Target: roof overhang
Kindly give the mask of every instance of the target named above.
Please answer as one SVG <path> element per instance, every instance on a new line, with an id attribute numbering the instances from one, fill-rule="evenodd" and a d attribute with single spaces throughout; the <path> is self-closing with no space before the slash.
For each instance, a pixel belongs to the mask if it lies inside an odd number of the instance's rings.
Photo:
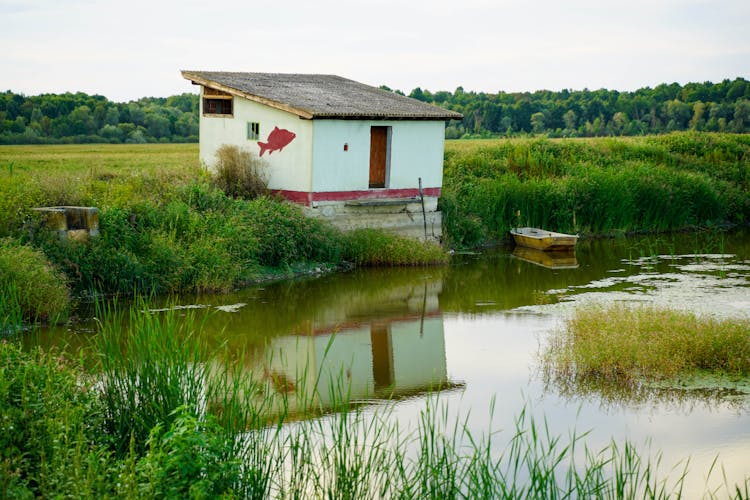
<path id="1" fill-rule="evenodd" d="M 289 106 L 289 105 L 275 101 L 259 96 L 244 92 L 217 82 L 206 79 L 194 73 L 182 70 L 181 73 L 183 77 L 191 81 L 191 83 L 208 87 L 223 91 L 236 96 L 245 98 L 249 100 L 263 104 L 273 108 L 285 111 L 296 115 L 303 119 L 311 119 L 315 116 L 309 111 Z"/>
<path id="2" fill-rule="evenodd" d="M 181 75 L 195 85 L 200 85 L 225 92 L 234 96 L 240 97 L 280 110 L 293 114 L 302 119 L 337 120 L 363 120 L 382 121 L 386 120 L 399 121 L 439 121 L 460 120 L 463 116 L 459 113 L 446 111 L 446 116 L 425 116 L 420 114 L 402 113 L 385 113 L 381 114 L 375 113 L 329 113 L 318 110 L 307 109 L 254 94 L 229 86 L 206 77 L 198 72 L 182 70 Z"/>

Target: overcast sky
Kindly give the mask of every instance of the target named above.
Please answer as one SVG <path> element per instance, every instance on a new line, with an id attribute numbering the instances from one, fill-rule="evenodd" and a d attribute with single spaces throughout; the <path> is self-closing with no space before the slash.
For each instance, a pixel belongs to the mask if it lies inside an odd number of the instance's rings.
<path id="1" fill-rule="evenodd" d="M 0 0 L 0 89 L 32 95 L 45 92 L 83 91 L 123 102 L 145 96 L 163 97 L 197 90 L 179 74 L 181 69 L 336 74 L 376 86 L 382 84 L 408 92 L 417 86 L 433 91 L 463 89 L 490 92 L 601 88 L 629 90 L 671 82 L 712 81 L 750 76 L 750 0 L 449 0 L 416 1 L 403 0 L 333 1 L 213 0 Z"/>

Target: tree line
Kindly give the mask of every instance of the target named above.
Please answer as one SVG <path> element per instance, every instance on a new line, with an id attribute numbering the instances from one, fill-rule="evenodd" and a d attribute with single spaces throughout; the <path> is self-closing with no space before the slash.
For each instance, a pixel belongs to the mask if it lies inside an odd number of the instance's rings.
<path id="1" fill-rule="evenodd" d="M 43 94 L 29 97 L 9 91 L 0 94 L 0 144 L 69 143 L 135 143 L 158 142 L 198 142 L 198 96 L 186 93 L 165 98 L 147 97 L 125 103 L 115 103 L 100 95 L 89 95 L 85 93 Z"/>
<path id="2" fill-rule="evenodd" d="M 546 135 L 550 137 L 582 137 L 644 135 L 686 130 L 745 133 L 750 131 L 750 81 L 740 77 L 718 83 L 661 84 L 653 88 L 646 87 L 630 92 L 603 89 L 574 91 L 570 90 L 509 93 L 505 92 L 490 93 L 466 91 L 460 86 L 454 92 L 421 90 L 418 86 L 409 93 L 410 97 L 462 113 L 463 120 L 449 122 L 446 128 L 446 139 L 528 135 Z M 196 142 L 198 138 L 198 95 L 188 93 L 162 98 L 148 97 L 126 103 L 115 103 L 102 96 L 82 93 L 46 94 L 29 97 L 9 91 L 0 94 L 0 144 L 109 142 L 114 143 L 171 142 Z M 385 90 L 392 91 L 388 86 L 380 86 Z"/>
<path id="3" fill-rule="evenodd" d="M 750 132 L 750 82 L 742 77 L 717 83 L 660 84 L 654 88 L 645 87 L 632 92 L 621 92 L 614 90 L 573 90 L 508 93 L 466 92 L 461 86 L 452 93 L 445 91 L 432 92 L 418 88 L 411 91 L 410 97 L 462 113 L 463 120 L 450 122 L 446 130 L 446 138 L 530 135 L 546 135 L 550 137 L 588 137 L 656 134 L 684 130 L 743 133 Z"/>

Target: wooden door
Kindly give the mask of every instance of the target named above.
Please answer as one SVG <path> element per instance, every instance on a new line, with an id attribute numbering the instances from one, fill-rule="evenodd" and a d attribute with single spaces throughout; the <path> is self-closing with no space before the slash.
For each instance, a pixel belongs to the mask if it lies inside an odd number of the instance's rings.
<path id="1" fill-rule="evenodd" d="M 373 126 L 371 129 L 370 169 L 369 178 L 369 188 L 384 188 L 386 181 L 386 172 L 388 160 L 388 127 L 384 126 Z"/>

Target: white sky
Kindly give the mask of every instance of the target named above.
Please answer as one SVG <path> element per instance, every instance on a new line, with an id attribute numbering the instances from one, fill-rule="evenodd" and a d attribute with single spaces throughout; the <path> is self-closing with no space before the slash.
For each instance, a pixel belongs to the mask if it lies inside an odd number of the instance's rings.
<path id="1" fill-rule="evenodd" d="M 720 81 L 725 78 L 750 77 L 750 0 L 434 0 L 430 1 L 378 0 L 340 2 L 331 0 L 163 0 L 0 0 L 0 89 L 32 95 L 44 92 L 82 91 L 119 101 L 197 91 L 179 74 L 180 69 L 273 72 L 332 73 L 376 86 L 382 84 L 408 92 L 414 88 L 452 91 L 459 85 L 468 90 L 491 92 L 601 88 L 629 90 L 671 82 Z"/>

